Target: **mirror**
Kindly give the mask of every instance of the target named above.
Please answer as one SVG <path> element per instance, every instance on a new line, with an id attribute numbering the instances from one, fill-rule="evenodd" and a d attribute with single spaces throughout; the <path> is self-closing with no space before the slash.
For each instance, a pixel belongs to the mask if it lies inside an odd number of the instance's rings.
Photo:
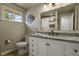
<path id="1" fill-rule="evenodd" d="M 60 16 L 60 20 L 59 18 L 60 22 L 60 30 L 63 31 L 73 31 L 73 13 L 66 13 L 61 15 Z"/>
<path id="2" fill-rule="evenodd" d="M 30 25 L 35 19 L 35 16 L 31 14 L 29 16 L 28 14 L 27 21 Z"/>

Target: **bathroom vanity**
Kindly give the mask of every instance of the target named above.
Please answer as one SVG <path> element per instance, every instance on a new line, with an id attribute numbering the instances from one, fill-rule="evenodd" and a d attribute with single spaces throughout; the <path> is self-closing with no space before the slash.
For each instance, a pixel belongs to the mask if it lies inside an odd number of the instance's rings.
<path id="1" fill-rule="evenodd" d="M 77 35 L 73 36 L 68 36 L 70 35 L 64 36 L 63 35 L 61 36 L 62 35 L 56 36 L 45 35 L 39 34 L 41 35 L 35 34 L 30 34 L 29 37 L 29 55 L 32 56 L 79 56 L 79 37 Z M 62 31 L 59 33 L 63 32 L 64 33 L 65 31 L 73 33 L 75 30 L 77 34 L 79 33 L 77 33 L 79 29 L 78 29 L 79 27 L 78 22 L 79 24 L 78 19 L 79 19 L 78 17 L 79 13 L 78 13 L 79 11 L 78 10 L 79 4 L 69 4 L 71 5 L 64 6 L 54 9 L 54 8 L 52 9 L 41 13 L 41 22 L 42 26 L 41 24 L 41 29 L 43 32 L 46 31 L 52 31 L 50 30 L 57 31 Z"/>
<path id="2" fill-rule="evenodd" d="M 29 35 L 29 55 L 32 56 L 79 56 L 79 37 L 65 36 L 55 36 L 41 35 L 36 35 L 33 34 Z"/>

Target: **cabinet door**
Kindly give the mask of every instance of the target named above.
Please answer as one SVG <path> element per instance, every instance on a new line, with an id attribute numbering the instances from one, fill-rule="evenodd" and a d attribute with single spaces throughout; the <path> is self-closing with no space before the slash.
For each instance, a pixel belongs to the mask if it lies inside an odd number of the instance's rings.
<path id="1" fill-rule="evenodd" d="M 36 56 L 37 54 L 37 38 L 35 37 L 29 37 L 29 55 L 32 56 Z"/>
<path id="2" fill-rule="evenodd" d="M 47 49 L 48 56 L 62 56 L 63 54 L 63 48 L 62 44 L 50 42 L 48 46 L 48 51 Z"/>
<path id="3" fill-rule="evenodd" d="M 46 44 L 47 40 L 42 38 L 39 38 L 38 42 L 38 46 L 37 51 L 38 49 L 38 56 L 47 56 L 47 48 Z"/>
<path id="4" fill-rule="evenodd" d="M 64 51 L 64 55 L 67 56 L 79 56 L 79 47 L 70 45 L 65 45 L 64 48 L 65 46 Z"/>

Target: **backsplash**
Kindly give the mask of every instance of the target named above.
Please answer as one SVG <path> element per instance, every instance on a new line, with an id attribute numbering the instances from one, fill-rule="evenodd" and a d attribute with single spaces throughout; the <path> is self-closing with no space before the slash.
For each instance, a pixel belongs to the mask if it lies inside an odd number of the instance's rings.
<path id="1" fill-rule="evenodd" d="M 69 36 L 79 36 L 79 34 L 77 33 L 54 33 L 57 35 Z"/>
<path id="2" fill-rule="evenodd" d="M 77 36 L 78 38 L 79 34 L 78 32 L 65 32 L 59 31 L 61 32 L 57 31 L 58 32 L 54 31 L 53 33 L 55 33 L 52 35 L 56 35 L 67 36 Z M 40 33 L 50 35 L 51 32 L 37 32 Z"/>

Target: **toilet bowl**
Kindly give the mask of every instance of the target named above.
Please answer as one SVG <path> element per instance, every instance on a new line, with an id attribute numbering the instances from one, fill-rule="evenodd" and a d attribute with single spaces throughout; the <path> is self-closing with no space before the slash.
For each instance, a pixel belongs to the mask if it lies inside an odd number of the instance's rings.
<path id="1" fill-rule="evenodd" d="M 28 44 L 26 41 L 24 42 L 20 42 L 16 43 L 16 46 L 18 50 L 18 55 L 21 56 L 19 55 L 24 55 L 28 50 L 27 44 Z"/>
<path id="2" fill-rule="evenodd" d="M 26 47 L 28 43 L 26 42 L 19 42 L 15 44 L 17 45 L 16 46 L 19 48 Z"/>

